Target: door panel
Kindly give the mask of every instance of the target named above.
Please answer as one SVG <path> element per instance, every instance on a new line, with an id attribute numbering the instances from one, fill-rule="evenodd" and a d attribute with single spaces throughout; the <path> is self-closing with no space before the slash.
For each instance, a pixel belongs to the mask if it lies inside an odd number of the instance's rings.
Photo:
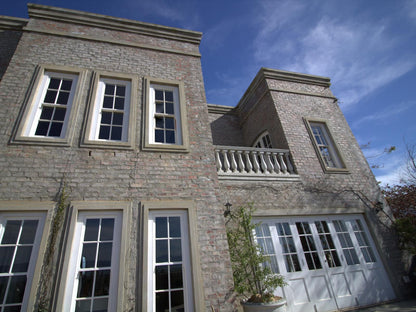
<path id="1" fill-rule="evenodd" d="M 348 216 L 330 216 L 274 219 L 265 219 L 261 220 L 263 224 L 267 224 L 270 229 L 270 238 L 273 243 L 279 271 L 285 278 L 288 285 L 281 290 L 288 301 L 288 312 L 329 311 L 350 307 L 367 305 L 394 299 L 395 296 L 389 280 L 362 216 L 356 215 Z"/>

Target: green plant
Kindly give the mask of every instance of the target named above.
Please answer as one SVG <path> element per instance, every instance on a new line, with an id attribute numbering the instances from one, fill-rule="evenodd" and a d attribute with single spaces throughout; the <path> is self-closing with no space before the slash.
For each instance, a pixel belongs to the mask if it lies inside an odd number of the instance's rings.
<path id="1" fill-rule="evenodd" d="M 270 302 L 281 298 L 275 298 L 273 291 L 277 288 L 285 285 L 283 277 L 277 274 L 273 274 L 268 264 L 268 256 L 263 255 L 261 249 L 256 243 L 253 236 L 255 229 L 258 224 L 253 223 L 252 217 L 255 209 L 251 203 L 238 208 L 230 214 L 227 223 L 227 236 L 233 272 L 235 291 L 247 297 L 249 302 Z"/>
<path id="2" fill-rule="evenodd" d="M 403 250 L 407 250 L 411 254 L 416 255 L 416 226 L 414 222 L 414 218 L 406 217 L 400 218 L 395 220 L 394 225 L 397 232 L 399 236 L 399 240 L 400 246 Z"/>

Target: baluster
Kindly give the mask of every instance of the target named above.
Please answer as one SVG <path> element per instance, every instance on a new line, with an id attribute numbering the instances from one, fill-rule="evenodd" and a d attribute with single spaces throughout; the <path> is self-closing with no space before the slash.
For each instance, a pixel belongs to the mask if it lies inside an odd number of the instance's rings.
<path id="1" fill-rule="evenodd" d="M 244 163 L 242 157 L 242 151 L 240 150 L 238 150 L 237 153 L 238 166 L 238 170 L 240 173 L 244 173 L 245 172 Z"/>
<path id="2" fill-rule="evenodd" d="M 224 172 L 230 172 L 230 165 L 227 154 L 227 150 L 221 150 L 221 152 L 223 156 Z"/>
<path id="3" fill-rule="evenodd" d="M 279 162 L 281 166 L 281 171 L 282 169 L 283 174 L 287 174 L 287 167 L 283 159 L 283 153 L 279 153 L 278 156 L 279 158 Z"/>
<path id="4" fill-rule="evenodd" d="M 285 153 L 286 163 L 287 163 L 288 171 L 292 174 L 296 173 L 294 172 L 294 168 L 291 162 L 289 153 Z"/>
<path id="5" fill-rule="evenodd" d="M 230 150 L 229 152 L 230 158 L 231 171 L 234 172 L 235 172 L 237 168 L 237 164 L 235 158 L 235 152 L 234 150 Z"/>
<path id="6" fill-rule="evenodd" d="M 250 152 L 248 151 L 244 151 L 245 159 L 246 166 L 245 167 L 248 173 L 252 173 L 253 166 L 251 161 L 250 158 Z"/>
<path id="7" fill-rule="evenodd" d="M 270 157 L 271 153 L 272 152 L 266 152 L 265 157 L 268 172 L 273 173 L 274 170 L 272 162 Z"/>
<path id="8" fill-rule="evenodd" d="M 216 164 L 217 172 L 220 172 L 222 170 L 222 166 L 220 157 L 219 150 L 217 149 L 215 150 L 215 154 Z"/>
<path id="9" fill-rule="evenodd" d="M 257 160 L 257 153 L 255 151 L 251 151 L 250 154 L 252 158 L 252 161 L 254 172 L 257 173 L 259 172 L 259 164 Z"/>
<path id="10" fill-rule="evenodd" d="M 274 152 L 273 151 L 272 155 L 274 163 L 274 170 L 277 174 L 281 174 L 281 169 L 279 163 L 279 162 L 276 156 L 278 154 Z"/>
<path id="11" fill-rule="evenodd" d="M 259 151 L 260 162 L 261 168 L 263 173 L 267 174 L 268 172 L 266 163 L 264 157 L 264 153 L 263 151 Z"/>

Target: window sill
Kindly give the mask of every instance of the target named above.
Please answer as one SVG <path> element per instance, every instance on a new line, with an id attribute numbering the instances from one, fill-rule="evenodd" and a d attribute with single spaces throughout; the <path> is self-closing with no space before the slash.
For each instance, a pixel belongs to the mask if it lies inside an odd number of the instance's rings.
<path id="1" fill-rule="evenodd" d="M 167 152 L 171 152 L 188 153 L 189 151 L 189 147 L 185 145 L 165 144 L 158 144 L 146 143 L 142 148 L 143 151 L 152 151 Z"/>
<path id="2" fill-rule="evenodd" d="M 10 141 L 11 144 L 16 144 L 35 145 L 56 146 L 68 147 L 71 146 L 71 142 L 68 138 L 44 137 L 36 137 L 22 136 L 18 136 Z"/>
<path id="3" fill-rule="evenodd" d="M 79 145 L 82 147 L 90 148 L 115 149 L 120 149 L 133 150 L 133 145 L 131 142 L 113 141 L 104 141 L 86 140 Z"/>

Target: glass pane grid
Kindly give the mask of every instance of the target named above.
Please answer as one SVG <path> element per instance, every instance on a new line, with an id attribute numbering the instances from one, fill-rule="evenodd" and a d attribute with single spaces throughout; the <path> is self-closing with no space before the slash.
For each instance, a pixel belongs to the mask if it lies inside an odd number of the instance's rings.
<path id="1" fill-rule="evenodd" d="M 111 263 L 114 229 L 114 218 L 95 218 L 86 220 L 85 229 L 82 247 L 82 253 L 77 275 L 78 281 L 78 287 L 75 306 L 75 311 L 107 311 L 110 284 L 111 270 L 112 263 Z"/>
<path id="2" fill-rule="evenodd" d="M 268 260 L 264 265 L 268 266 L 273 273 L 279 273 L 279 270 L 276 257 L 276 254 L 270 230 L 268 225 L 266 224 L 262 224 L 257 226 L 256 227 L 256 240 L 260 247 L 264 255 L 268 257 Z"/>
<path id="3" fill-rule="evenodd" d="M 7 220 L 1 240 L 0 247 L 0 311 L 20 311 L 20 309 L 25 291 L 30 258 L 32 253 L 33 246 L 38 224 L 38 220 Z"/>
<path id="4" fill-rule="evenodd" d="M 72 84 L 72 80 L 68 79 L 55 78 L 51 78 L 45 96 L 41 105 L 42 112 L 34 135 L 54 137 L 60 137 L 64 122 Z"/>
<path id="5" fill-rule="evenodd" d="M 183 266 L 182 257 L 182 243 L 180 223 L 180 217 L 156 217 L 155 254 L 155 265 L 154 269 L 155 281 L 155 288 L 154 290 L 156 306 L 156 311 L 175 311 L 179 308 L 183 308 L 184 300 Z"/>
<path id="6" fill-rule="evenodd" d="M 323 129 L 323 125 L 317 124 L 311 124 L 311 128 L 322 157 L 328 167 L 337 167 L 333 159 L 333 157 L 330 151 L 330 147 Z"/>
<path id="7" fill-rule="evenodd" d="M 353 230 L 360 247 L 360 249 L 363 255 L 366 262 L 367 263 L 372 263 L 376 262 L 376 259 L 371 246 L 370 245 L 366 234 L 360 220 L 356 219 L 351 221 L 352 222 Z"/>
<path id="8" fill-rule="evenodd" d="M 101 111 L 100 130 L 99 129 L 98 139 L 118 141 L 122 140 L 123 124 L 125 104 L 125 100 L 126 86 L 122 85 L 110 84 L 106 84 L 105 89 Z"/>
<path id="9" fill-rule="evenodd" d="M 344 221 L 340 220 L 334 220 L 333 223 L 335 227 L 336 232 L 342 248 L 345 259 L 348 265 L 353 265 L 358 264 L 360 263 L 349 233 Z"/>
<path id="10" fill-rule="evenodd" d="M 337 267 L 341 266 L 341 265 L 338 254 L 336 249 L 330 232 L 326 221 L 316 221 L 315 223 L 323 250 L 325 255 L 326 260 L 329 267 Z"/>
<path id="11" fill-rule="evenodd" d="M 322 269 L 322 265 L 320 260 L 311 231 L 309 224 L 306 222 L 297 222 L 296 225 L 301 242 L 304 253 L 305 258 L 309 269 L 312 270 Z"/>
<path id="12" fill-rule="evenodd" d="M 155 127 L 155 142 L 160 143 L 175 144 L 176 124 L 175 114 L 174 111 L 173 92 L 165 90 L 155 90 L 155 113 L 154 117 Z"/>
<path id="13" fill-rule="evenodd" d="M 289 223 L 286 222 L 282 223 L 277 223 L 276 226 L 279 239 L 282 250 L 282 254 L 284 258 L 287 272 L 292 272 L 301 271 L 301 268 L 298 257 L 295 244 L 293 238 L 290 228 Z"/>

